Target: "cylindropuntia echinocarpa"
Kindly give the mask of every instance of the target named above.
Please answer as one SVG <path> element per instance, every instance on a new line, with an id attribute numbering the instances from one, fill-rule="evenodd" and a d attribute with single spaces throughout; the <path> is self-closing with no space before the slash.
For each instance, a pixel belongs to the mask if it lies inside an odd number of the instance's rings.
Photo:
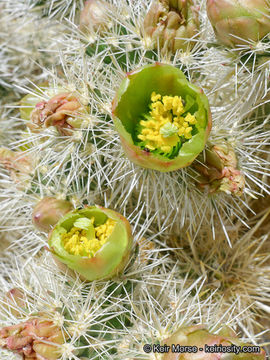
<path id="1" fill-rule="evenodd" d="M 123 148 L 128 158 L 134 163 L 143 167 L 166 172 L 176 170 L 190 165 L 203 149 L 211 129 L 211 114 L 207 97 L 202 90 L 188 81 L 182 71 L 173 66 L 159 63 L 151 64 L 127 74 L 115 96 L 112 109 L 114 124 L 119 134 Z"/>
<path id="2" fill-rule="evenodd" d="M 98 206 L 91 206 L 78 210 L 78 209 L 68 213 L 62 217 L 51 232 L 48 240 L 51 252 L 59 261 L 66 265 L 71 269 L 77 271 L 83 279 L 90 281 L 100 279 L 107 279 L 118 275 L 124 268 L 128 261 L 133 238 L 130 225 L 126 218 L 115 211 Z"/>

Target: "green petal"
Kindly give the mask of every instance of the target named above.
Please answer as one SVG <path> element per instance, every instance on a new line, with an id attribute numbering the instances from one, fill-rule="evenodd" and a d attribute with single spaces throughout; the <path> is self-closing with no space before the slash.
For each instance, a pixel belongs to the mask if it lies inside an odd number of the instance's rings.
<path id="1" fill-rule="evenodd" d="M 86 230 L 86 236 L 88 240 L 94 239 L 95 237 L 95 230 L 92 222 L 90 219 L 83 217 L 85 218 L 80 218 L 75 221 L 73 225 L 74 226 L 78 228 Z"/>

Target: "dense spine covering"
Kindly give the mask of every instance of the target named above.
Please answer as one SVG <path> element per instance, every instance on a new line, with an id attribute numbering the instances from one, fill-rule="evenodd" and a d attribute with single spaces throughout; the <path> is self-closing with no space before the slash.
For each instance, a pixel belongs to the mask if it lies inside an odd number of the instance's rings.
<path id="1" fill-rule="evenodd" d="M 0 0 L 1 43 L 0 50 L 0 222 L 1 250 L 0 283 L 3 292 L 0 301 L 0 359 L 90 359 L 122 360 L 132 359 L 180 359 L 177 354 L 146 353 L 143 344 L 199 343 L 201 338 L 210 344 L 213 339 L 222 344 L 261 344 L 260 353 L 249 355 L 250 359 L 266 359 L 268 338 L 270 297 L 269 230 L 270 154 L 269 150 L 270 54 L 268 1 L 143 0 L 48 0 Z M 167 172 L 162 171 L 163 162 L 177 162 L 183 148 L 194 140 L 201 128 L 202 138 L 185 152 L 188 161 L 182 160 Z M 131 148 L 143 153 L 138 162 L 134 153 L 128 154 Z M 108 250 L 112 236 L 117 249 Z M 84 265 L 96 263 L 91 269 Z"/>

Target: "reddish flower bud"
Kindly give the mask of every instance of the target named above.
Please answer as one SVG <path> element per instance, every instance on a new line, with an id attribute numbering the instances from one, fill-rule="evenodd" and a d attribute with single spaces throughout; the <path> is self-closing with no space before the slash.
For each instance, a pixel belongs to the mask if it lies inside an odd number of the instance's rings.
<path id="1" fill-rule="evenodd" d="M 33 223 L 37 229 L 42 231 L 49 232 L 58 221 L 67 213 L 73 209 L 72 205 L 69 201 L 53 198 L 55 197 L 46 197 L 39 201 L 35 207 L 33 211 L 32 217 Z"/>
<path id="2" fill-rule="evenodd" d="M 49 321 L 42 318 L 44 316 L 41 312 L 40 317 L 31 319 L 25 322 L 16 325 L 5 327 L 0 330 L 0 346 L 22 355 L 25 360 L 31 359 L 50 360 L 55 360 L 61 357 L 58 346 L 53 345 L 52 343 L 62 345 L 65 341 L 65 340 L 61 330 L 58 326 L 54 325 L 53 321 Z"/>
<path id="3" fill-rule="evenodd" d="M 67 136 L 72 134 L 72 129 L 75 128 L 80 127 L 80 122 L 77 118 L 84 110 L 84 108 L 76 97 L 71 93 L 60 93 L 51 98 L 49 101 L 43 101 L 36 103 L 34 110 L 30 113 L 30 121 L 27 125 L 32 132 L 39 132 L 43 129 L 51 126 L 55 126 L 61 135 Z M 24 98 L 23 102 L 27 102 L 27 98 Z"/>

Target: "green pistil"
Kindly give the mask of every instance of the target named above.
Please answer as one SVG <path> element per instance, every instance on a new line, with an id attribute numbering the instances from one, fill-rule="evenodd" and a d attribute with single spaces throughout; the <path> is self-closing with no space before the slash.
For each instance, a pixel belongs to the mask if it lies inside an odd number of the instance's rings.
<path id="1" fill-rule="evenodd" d="M 167 122 L 161 129 L 160 127 L 160 134 L 165 138 L 175 135 L 178 133 L 178 129 L 176 125 L 172 124 L 171 122 Z"/>

